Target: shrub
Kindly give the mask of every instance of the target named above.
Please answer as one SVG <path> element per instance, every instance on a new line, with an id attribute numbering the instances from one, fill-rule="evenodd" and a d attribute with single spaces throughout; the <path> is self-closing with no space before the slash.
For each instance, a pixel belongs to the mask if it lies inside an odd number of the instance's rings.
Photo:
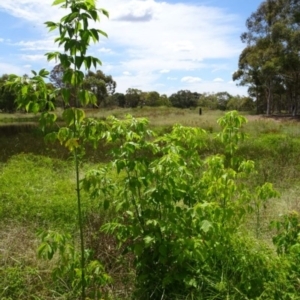
<path id="1" fill-rule="evenodd" d="M 108 121 L 109 130 L 104 134 L 108 142 L 122 141 L 121 145 L 113 151 L 114 160 L 104 168 L 88 172 L 82 183 L 84 188 L 96 199 L 101 195 L 104 208 L 112 207 L 118 213 L 114 221 L 102 226 L 102 230 L 115 235 L 121 244 L 135 256 L 136 284 L 135 299 L 180 299 L 185 298 L 210 299 L 245 299 L 258 297 L 263 294 L 266 284 L 273 285 L 274 294 L 281 293 L 274 284 L 280 275 L 270 263 L 269 257 L 270 253 L 252 240 L 241 236 L 241 228 L 247 213 L 253 210 L 253 199 L 264 199 L 275 195 L 271 185 L 267 184 L 257 188 L 254 196 L 243 182 L 243 178 L 255 170 L 253 162 L 237 158 L 236 154 L 239 144 L 245 137 L 239 130 L 246 121 L 233 110 L 218 121 L 223 130 L 218 137 L 223 147 L 224 155 L 215 154 L 203 159 L 199 156 L 199 151 L 203 148 L 206 134 L 204 130 L 176 125 L 171 132 L 153 140 L 153 133 L 149 130 L 145 119 L 138 120 L 130 118 L 122 122 L 112 117 Z M 110 175 L 114 169 L 119 175 L 113 184 Z M 286 289 L 281 287 L 283 294 Z"/>

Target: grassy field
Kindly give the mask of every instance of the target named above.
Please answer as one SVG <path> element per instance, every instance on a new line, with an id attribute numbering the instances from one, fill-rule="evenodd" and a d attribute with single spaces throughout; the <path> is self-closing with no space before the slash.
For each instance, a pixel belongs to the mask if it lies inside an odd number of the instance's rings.
<path id="1" fill-rule="evenodd" d="M 67 231 L 74 234 L 77 230 L 76 219 L 76 205 L 74 193 L 75 185 L 73 178 L 72 162 L 67 153 L 59 144 L 46 144 L 43 139 L 43 134 L 35 127 L 23 125 L 36 120 L 36 116 L 20 114 L 11 115 L 0 114 L 0 243 L 0 299 L 69 299 L 67 295 L 70 287 L 62 281 L 59 287 L 53 286 L 50 272 L 54 263 L 37 259 L 36 250 L 39 244 L 36 232 L 41 229 L 53 229 Z M 278 120 L 250 115 L 246 116 L 249 121 L 243 130 L 249 137 L 240 147 L 239 153 L 242 157 L 256 161 L 257 174 L 248 179 L 248 184 L 253 185 L 270 181 L 281 194 L 279 198 L 268 200 L 263 211 L 263 223 L 261 227 L 261 238 L 269 244 L 271 243 L 268 227 L 269 222 L 292 210 L 300 211 L 299 185 L 300 171 L 300 124 L 294 120 Z M 220 129 L 216 121 L 225 112 L 215 111 L 204 111 L 200 117 L 197 110 L 183 110 L 172 108 L 144 108 L 135 109 L 91 110 L 86 112 L 88 116 L 105 119 L 110 114 L 122 119 L 127 113 L 137 117 L 145 117 L 149 119 L 151 128 L 159 135 L 170 131 L 173 125 L 177 123 L 187 126 L 203 128 L 211 134 L 207 144 L 207 153 L 218 153 L 220 147 L 213 137 Z M 126 299 L 130 295 L 132 287 L 132 272 L 130 268 L 131 260 L 122 263 L 122 268 L 116 262 L 121 250 L 117 250 L 114 238 L 100 234 L 98 228 L 110 215 L 103 216 L 101 209 L 84 194 L 83 201 L 87 234 L 87 243 L 101 256 L 108 271 L 116 281 L 109 288 L 109 293 L 113 294 L 115 299 Z M 105 164 L 108 158 L 106 145 L 101 145 L 97 151 L 89 149 L 84 170 L 96 164 Z M 253 220 L 248 220 L 249 231 L 254 228 Z"/>

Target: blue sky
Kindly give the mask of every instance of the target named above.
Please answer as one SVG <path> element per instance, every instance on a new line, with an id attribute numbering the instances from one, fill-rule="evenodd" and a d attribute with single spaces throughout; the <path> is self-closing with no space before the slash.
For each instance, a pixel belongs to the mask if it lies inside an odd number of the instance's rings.
<path id="1" fill-rule="evenodd" d="M 227 91 L 232 94 L 246 94 L 247 87 L 237 87 L 235 82 L 231 81 L 232 74 L 237 68 L 239 54 L 245 46 L 240 40 L 241 33 L 245 31 L 245 21 L 257 8 L 262 1 L 258 0 L 164 0 L 114 0 L 104 1 L 98 0 L 98 6 L 107 9 L 111 18 L 101 17 L 101 22 L 94 26 L 106 31 L 109 37 L 101 39 L 100 43 L 90 48 L 90 54 L 98 57 L 103 63 L 101 70 L 106 74 L 111 74 L 117 83 L 117 92 L 125 92 L 129 88 L 136 88 L 146 91 L 155 91 L 169 95 L 182 89 L 200 92 L 212 92 Z M 2 0 L 0 4 L 0 75 L 7 73 L 29 74 L 31 70 L 38 70 L 42 68 L 52 69 L 55 63 L 46 61 L 44 54 L 58 48 L 53 42 L 56 33 L 49 34 L 43 23 L 47 21 L 57 21 L 64 15 L 64 11 L 51 6 L 53 0 Z"/>

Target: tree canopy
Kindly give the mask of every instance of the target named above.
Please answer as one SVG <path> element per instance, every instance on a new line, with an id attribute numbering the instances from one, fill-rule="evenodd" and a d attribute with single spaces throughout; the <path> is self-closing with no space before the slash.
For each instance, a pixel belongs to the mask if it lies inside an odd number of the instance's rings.
<path id="1" fill-rule="evenodd" d="M 169 99 L 173 107 L 184 108 L 196 107 L 199 99 L 200 95 L 199 93 L 195 92 L 194 93 L 188 90 L 181 90 L 176 93 L 173 93 L 170 97 Z"/>
<path id="2" fill-rule="evenodd" d="M 264 112 L 268 115 L 272 113 L 284 111 L 296 114 L 299 106 L 300 85 L 300 59 L 299 55 L 300 45 L 300 0 L 265 0 L 251 16 L 246 20 L 247 31 L 241 35 L 241 39 L 246 45 L 239 58 L 238 69 L 233 75 L 233 80 L 239 80 L 239 85 L 245 85 L 249 87 L 249 94 L 255 96 L 258 112 Z"/>

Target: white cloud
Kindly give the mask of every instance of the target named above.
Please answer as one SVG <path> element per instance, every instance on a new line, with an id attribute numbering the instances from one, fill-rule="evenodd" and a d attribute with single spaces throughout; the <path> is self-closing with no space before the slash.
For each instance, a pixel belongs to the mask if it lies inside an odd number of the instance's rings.
<path id="1" fill-rule="evenodd" d="M 148 1 L 150 0 L 142 1 L 133 0 L 128 2 L 125 5 L 124 2 L 118 7 L 116 12 L 113 16 L 113 19 L 118 21 L 129 22 L 148 22 L 152 20 L 154 16 L 155 12 L 155 8 L 154 1 Z"/>
<path id="2" fill-rule="evenodd" d="M 5 40 L 2 38 L 0 38 L 0 42 L 3 42 Z"/>
<path id="3" fill-rule="evenodd" d="M 12 45 L 19 47 L 20 50 L 25 51 L 40 51 L 47 52 L 54 51 L 58 51 L 58 47 L 54 44 L 54 36 L 50 36 L 43 40 L 25 41 L 21 40 L 20 42 L 14 43 Z"/>
<path id="4" fill-rule="evenodd" d="M 198 77 L 186 76 L 185 78 L 184 76 L 181 80 L 181 82 L 190 83 L 194 83 L 201 82 L 202 80 L 202 79 Z"/>
<path id="5" fill-rule="evenodd" d="M 214 73 L 220 71 L 227 70 L 227 72 L 230 68 L 227 63 L 220 63 L 216 64 L 213 64 L 212 67 L 211 73 Z"/>
<path id="6" fill-rule="evenodd" d="M 164 87 L 164 92 L 169 93 L 175 92 L 184 86 L 192 87 L 195 83 L 195 89 L 205 88 L 205 73 L 229 69 L 228 63 L 216 63 L 214 59 L 220 62 L 224 59 L 232 59 L 239 55 L 243 47 L 239 38 L 241 30 L 234 16 L 217 8 L 196 4 L 200 1 L 180 1 L 183 3 L 170 3 L 156 0 L 111 0 L 102 4 L 110 13 L 110 18 L 101 17 L 101 22 L 93 25 L 108 33 L 109 39 L 101 38 L 101 46 L 97 45 L 91 48 L 91 52 L 104 55 L 111 53 L 115 55 L 106 55 L 102 69 L 112 75 L 117 82 L 117 91 L 124 91 L 129 87 L 138 87 L 144 90 L 153 90 L 153 86 L 163 86 L 163 73 L 172 72 L 173 77 L 167 77 L 167 81 L 170 85 Z M 0 2 L 0 9 L 5 11 L 32 24 L 42 35 L 40 39 L 29 41 L 24 39 L 13 45 L 25 52 L 22 58 L 32 62 L 46 60 L 39 52 L 33 54 L 27 51 L 42 51 L 46 52 L 56 50 L 57 46 L 53 42 L 53 36 L 48 37 L 47 31 L 43 23 L 48 20 L 56 21 L 65 14 L 64 10 L 51 6 L 53 0 L 6 0 Z M 188 76 L 184 77 L 180 72 L 195 70 L 198 77 Z M 211 82 L 207 87 L 219 88 L 223 82 Z M 175 82 L 177 78 L 182 78 L 182 82 Z M 230 70 L 235 69 L 231 65 Z"/>
<path id="7" fill-rule="evenodd" d="M 113 52 L 112 49 L 103 47 L 97 50 L 100 52 L 105 53 L 112 53 Z"/>
<path id="8" fill-rule="evenodd" d="M 22 68 L 11 64 L 3 63 L 0 62 L 0 69 L 2 74 L 14 74 L 21 75 L 25 72 L 24 71 Z"/>
<path id="9" fill-rule="evenodd" d="M 42 23 L 49 19 L 49 15 L 53 20 L 53 17 L 57 19 L 61 14 L 57 7 L 51 6 L 53 0 L 45 0 L 41 1 L 37 0 L 7 0 L 5 1 L 1 1 L 0 8 L 5 11 L 17 18 L 21 18 L 34 23 L 35 22 Z"/>
<path id="10" fill-rule="evenodd" d="M 169 73 L 171 71 L 167 69 L 163 69 L 161 70 L 160 71 L 161 74 Z"/>
<path id="11" fill-rule="evenodd" d="M 164 47 L 168 49 L 171 52 L 190 52 L 195 49 L 195 48 L 194 44 L 190 41 L 179 41 L 177 42 L 168 42 L 164 44 Z"/>
<path id="12" fill-rule="evenodd" d="M 224 82 L 224 80 L 223 79 L 218 77 L 219 78 L 216 78 L 212 81 L 217 82 Z"/>
<path id="13" fill-rule="evenodd" d="M 25 54 L 21 56 L 22 59 L 28 61 L 39 61 L 43 60 L 46 61 L 46 59 L 45 55 L 41 54 L 37 54 L 31 55 Z"/>
<path id="14" fill-rule="evenodd" d="M 23 67 L 29 69 L 27 68 L 31 68 L 31 65 L 29 64 L 25 64 L 27 65 L 23 65 Z"/>
<path id="15" fill-rule="evenodd" d="M 120 92 L 124 92 L 129 88 L 135 88 L 140 89 L 144 91 L 151 91 L 155 88 L 152 87 L 157 83 L 157 79 L 158 80 L 160 75 L 157 75 L 150 72 L 144 71 L 145 72 L 141 72 L 130 75 L 130 76 L 122 74 L 121 76 L 114 76 L 114 80 L 116 80 L 117 84 L 117 91 Z"/>

